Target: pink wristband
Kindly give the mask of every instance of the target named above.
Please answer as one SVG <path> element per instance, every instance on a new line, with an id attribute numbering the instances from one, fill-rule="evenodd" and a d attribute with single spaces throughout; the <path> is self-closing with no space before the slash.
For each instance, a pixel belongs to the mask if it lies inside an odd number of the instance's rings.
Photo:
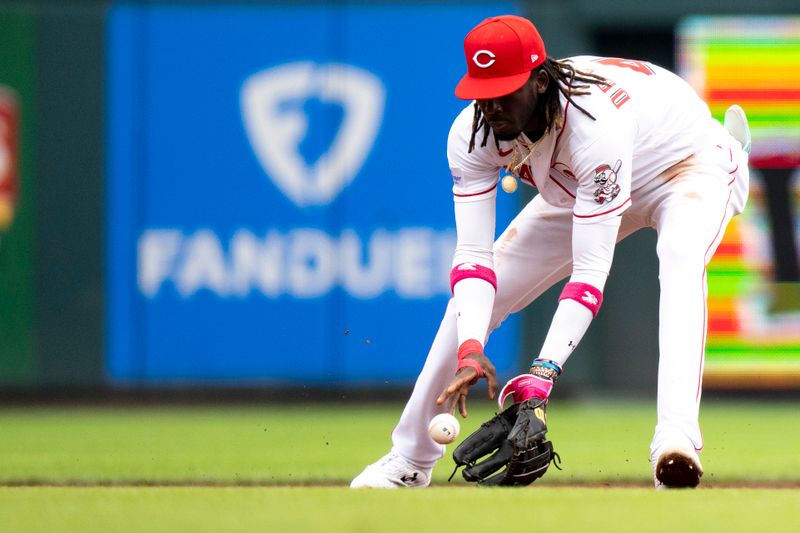
<path id="1" fill-rule="evenodd" d="M 484 373 L 483 370 L 478 362 L 472 359 L 466 359 L 466 356 L 472 353 L 483 353 L 483 347 L 481 343 L 475 339 L 468 339 L 461 344 L 458 350 L 458 362 L 457 371 L 461 369 L 461 368 L 470 367 L 474 368 L 478 374 L 478 378 L 483 377 Z"/>
<path id="2" fill-rule="evenodd" d="M 457 371 L 463 368 L 467 367 L 471 367 L 476 370 L 477 374 L 477 378 L 480 378 L 484 376 L 484 373 L 482 368 L 478 362 L 472 359 L 460 359 L 458 363 Z"/>
<path id="3" fill-rule="evenodd" d="M 590 284 L 577 282 L 568 282 L 565 286 L 558 300 L 571 299 L 588 308 L 592 313 L 595 318 L 602 303 L 603 295 L 599 289 Z"/>
<path id="4" fill-rule="evenodd" d="M 490 268 L 474 263 L 462 263 L 452 268 L 450 274 L 450 278 L 451 292 L 453 292 L 456 284 L 463 279 L 472 278 L 477 278 L 488 282 L 497 290 L 497 284 L 495 272 Z"/>
<path id="5" fill-rule="evenodd" d="M 468 339 L 462 343 L 459 347 L 458 352 L 458 359 L 461 360 L 468 354 L 478 352 L 483 353 L 483 346 L 478 340 L 474 339 Z"/>

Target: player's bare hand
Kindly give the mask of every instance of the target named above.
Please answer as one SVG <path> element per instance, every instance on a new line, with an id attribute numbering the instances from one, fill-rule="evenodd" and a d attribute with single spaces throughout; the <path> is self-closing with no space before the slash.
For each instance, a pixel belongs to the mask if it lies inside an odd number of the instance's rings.
<path id="1" fill-rule="evenodd" d="M 454 378 L 437 399 L 437 405 L 441 405 L 448 401 L 451 413 L 457 406 L 462 417 L 467 417 L 466 400 L 469 392 L 469 388 L 479 380 L 477 370 L 472 367 L 464 367 L 459 369 Z M 494 366 L 486 355 L 480 352 L 476 352 L 467 355 L 464 359 L 471 359 L 477 362 L 480 366 L 487 381 L 487 391 L 489 400 L 494 400 L 497 388 L 496 371 Z"/>

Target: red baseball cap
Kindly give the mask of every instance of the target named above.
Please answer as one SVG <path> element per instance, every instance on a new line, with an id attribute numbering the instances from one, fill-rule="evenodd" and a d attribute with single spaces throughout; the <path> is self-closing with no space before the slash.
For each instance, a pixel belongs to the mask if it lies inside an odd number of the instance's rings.
<path id="1" fill-rule="evenodd" d="M 496 98 L 516 91 L 529 79 L 530 71 L 543 63 L 546 58 L 544 43 L 534 25 L 527 19 L 512 15 L 504 15 L 485 19 L 468 33 L 464 41 L 464 47 L 468 70 L 455 89 L 455 94 L 458 98 L 467 100 Z"/>

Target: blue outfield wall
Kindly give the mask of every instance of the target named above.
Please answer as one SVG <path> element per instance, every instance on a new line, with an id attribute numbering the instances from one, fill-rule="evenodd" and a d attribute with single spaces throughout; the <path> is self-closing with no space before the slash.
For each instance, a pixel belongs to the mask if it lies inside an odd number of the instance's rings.
<path id="1" fill-rule="evenodd" d="M 468 30 L 488 15 L 518 12 L 513 4 L 407 5 L 401 3 L 373 5 L 114 5 L 107 19 L 107 373 L 114 384 L 243 384 L 380 386 L 411 383 L 419 372 L 449 297 L 448 275 L 455 239 L 450 177 L 445 150 L 449 125 L 465 104 L 454 97 L 453 88 L 465 69 L 461 41 Z M 493 335 L 488 348 L 501 376 L 517 373 L 519 323 L 514 317 Z M 516 213 L 518 197 L 499 194 L 498 229 Z"/>

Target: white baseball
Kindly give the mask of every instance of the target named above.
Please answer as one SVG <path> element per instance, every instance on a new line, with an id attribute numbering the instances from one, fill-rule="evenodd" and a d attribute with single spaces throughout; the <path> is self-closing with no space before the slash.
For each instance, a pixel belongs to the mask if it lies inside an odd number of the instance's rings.
<path id="1" fill-rule="evenodd" d="M 501 181 L 501 186 L 503 190 L 507 193 L 511 193 L 515 192 L 518 186 L 517 180 L 514 176 L 510 174 L 506 174 Z"/>
<path id="2" fill-rule="evenodd" d="M 428 430 L 431 437 L 434 441 L 440 444 L 448 444 L 453 442 L 458 437 L 460 430 L 460 426 L 458 420 L 452 415 L 448 413 L 442 413 L 434 417 L 430 422 Z"/>

